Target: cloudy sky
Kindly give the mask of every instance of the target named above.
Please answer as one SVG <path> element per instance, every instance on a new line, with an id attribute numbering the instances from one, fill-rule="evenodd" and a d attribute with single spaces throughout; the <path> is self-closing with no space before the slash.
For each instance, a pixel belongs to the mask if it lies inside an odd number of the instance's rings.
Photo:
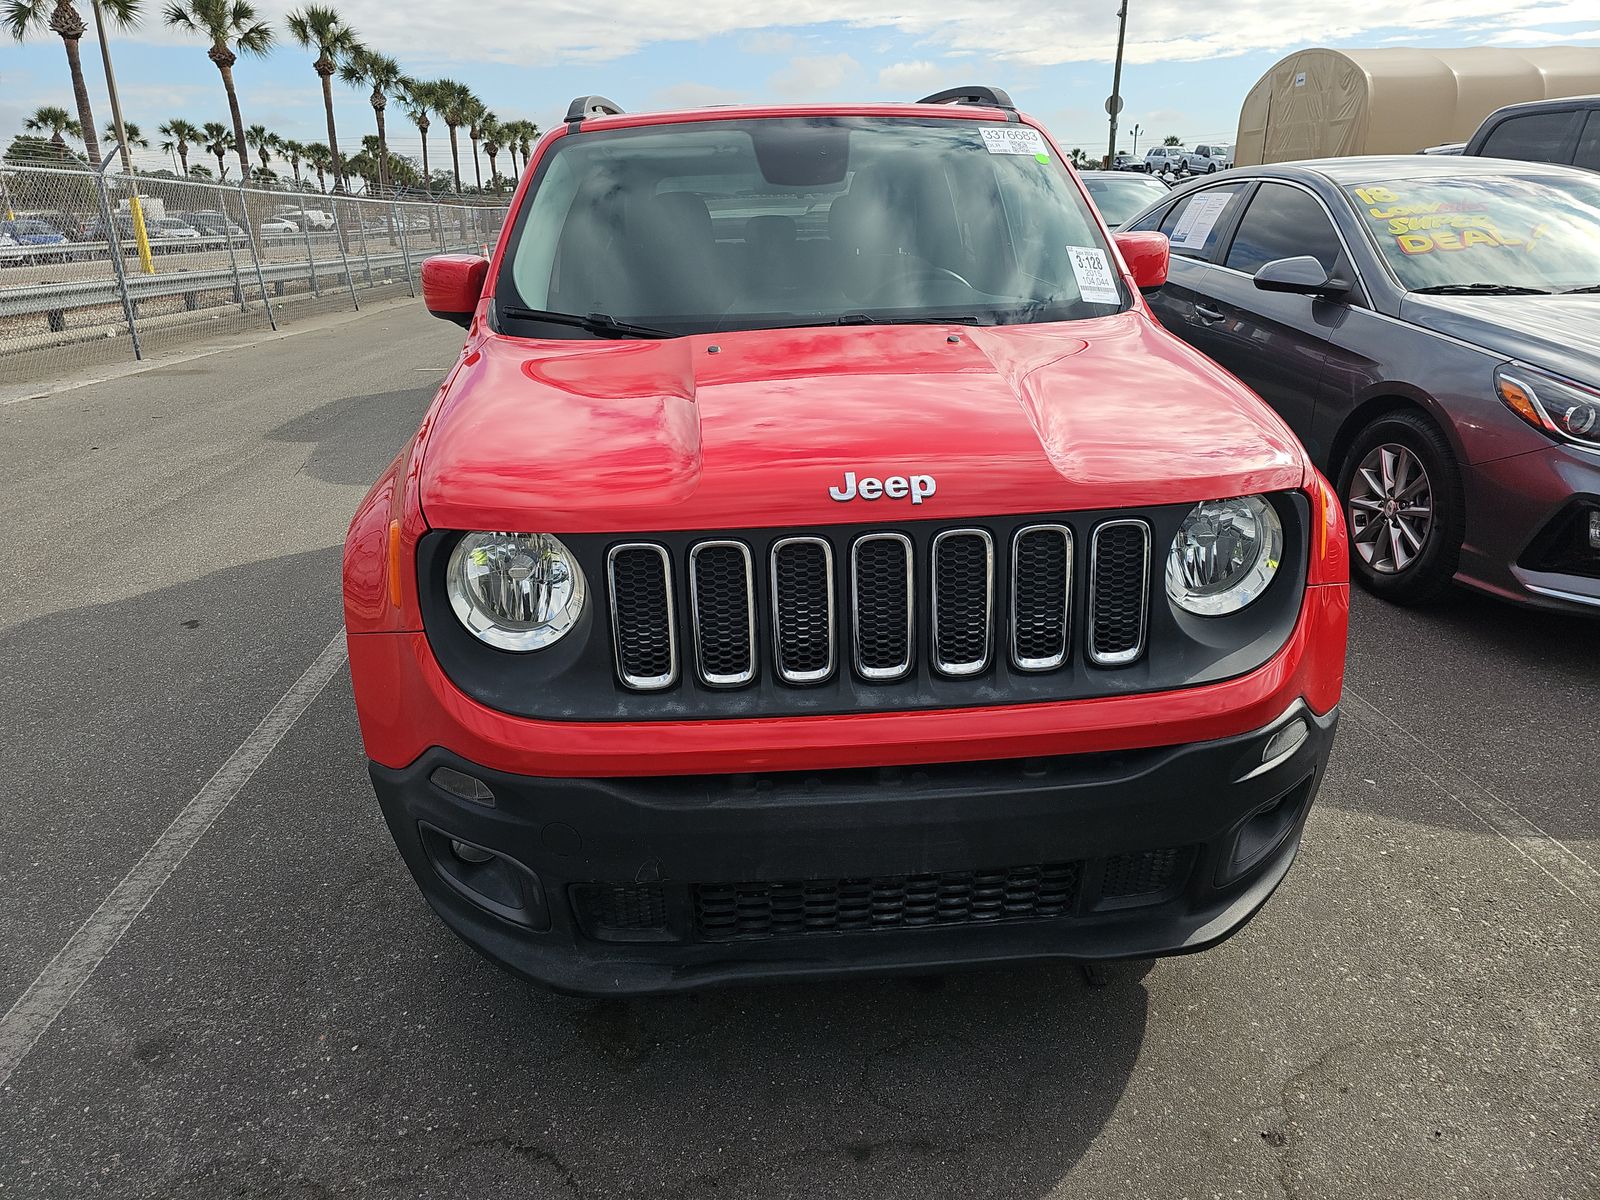
<path id="1" fill-rule="evenodd" d="M 630 109 L 773 99 L 911 99 L 940 87 L 977 81 L 1004 86 L 1066 144 L 1104 151 L 1107 125 L 1100 106 L 1110 90 L 1118 0 L 787 0 L 726 0 L 697 4 L 676 0 L 519 0 L 472 4 L 394 0 L 332 0 L 364 38 L 422 77 L 450 77 L 469 83 L 499 116 L 555 124 L 574 94 L 600 91 Z M 1253 82 L 1283 53 L 1306 46 L 1593 45 L 1600 56 L 1600 4 L 1593 0 L 1413 0 L 1405 5 L 1358 5 L 1348 0 L 1130 0 L 1122 148 L 1131 148 L 1131 125 L 1143 126 L 1140 146 L 1174 133 L 1189 143 L 1232 140 L 1240 102 Z M 145 0 L 144 27 L 112 38 L 126 116 L 150 131 L 170 117 L 227 121 L 225 98 L 204 46 L 161 27 L 158 0 Z M 323 140 L 320 94 L 309 54 L 284 39 L 267 59 L 244 59 L 235 69 L 245 120 L 301 140 Z M 0 137 L 8 141 L 34 106 L 49 103 L 73 109 L 62 42 L 47 32 L 0 46 Z M 335 95 L 342 144 L 374 129 L 365 98 L 340 87 Z M 97 47 L 87 38 L 82 47 L 98 121 L 108 120 Z M 417 135 L 396 113 L 389 126 L 396 150 L 416 154 Z M 284 0 L 257 0 L 262 14 L 281 30 Z"/>

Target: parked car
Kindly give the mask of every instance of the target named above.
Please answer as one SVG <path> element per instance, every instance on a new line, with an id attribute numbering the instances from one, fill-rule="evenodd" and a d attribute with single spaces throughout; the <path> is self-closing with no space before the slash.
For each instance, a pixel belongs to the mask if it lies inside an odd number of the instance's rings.
<path id="1" fill-rule="evenodd" d="M 41 221 L 63 235 L 67 240 L 75 242 L 86 240 L 84 230 L 84 221 L 72 213 L 59 208 L 15 212 L 14 216 L 19 219 L 29 218 Z"/>
<path id="2" fill-rule="evenodd" d="M 244 229 L 234 222 L 226 214 L 216 210 L 201 210 L 176 214 L 177 218 L 195 228 L 203 237 L 238 239 L 246 237 Z"/>
<path id="3" fill-rule="evenodd" d="M 336 223 L 333 213 L 321 210 L 281 207 L 274 210 L 273 215 L 290 221 L 295 224 L 297 229 L 308 229 L 314 232 L 334 229 Z"/>
<path id="4" fill-rule="evenodd" d="M 259 222 L 258 229 L 262 235 L 282 235 L 299 234 L 299 227 L 293 222 L 281 217 L 268 217 Z"/>
<path id="5" fill-rule="evenodd" d="M 1148 149 L 1144 158 L 1145 171 L 1150 174 L 1183 174 L 1187 169 L 1188 151 L 1181 147 L 1171 147 L 1163 146 Z"/>
<path id="6" fill-rule="evenodd" d="M 1127 226 L 1169 235 L 1173 253 L 1170 281 L 1151 302 L 1162 323 L 1260 392 L 1298 432 L 1319 468 L 1335 479 L 1352 530 L 1354 572 L 1373 592 L 1410 604 L 1438 598 L 1453 580 L 1492 594 L 1547 608 L 1600 615 L 1600 179 L 1566 167 L 1412 155 L 1240 168 L 1222 181 L 1186 186 Z"/>
<path id="7" fill-rule="evenodd" d="M 1463 154 L 1470 156 L 1553 163 L 1600 171 L 1600 94 L 1507 105 L 1490 114 L 1467 142 Z"/>
<path id="8" fill-rule="evenodd" d="M 540 141 L 499 250 L 429 258 L 422 271 L 426 307 L 468 329 L 463 353 L 414 438 L 357 510 L 343 557 L 351 673 L 374 784 L 396 843 L 428 901 L 456 932 L 510 970 L 569 990 L 606 994 L 704 987 L 718 982 L 1041 958 L 1088 959 L 1192 951 L 1229 935 L 1265 901 L 1289 867 L 1329 749 L 1342 672 L 1348 594 L 1345 538 L 1332 493 L 1283 423 L 1245 387 L 1158 327 L 1140 294 L 1164 278 L 1165 239 L 1107 233 L 1053 143 L 996 89 L 964 88 L 908 107 L 815 105 L 624 116 L 595 96 L 575 100 L 561 131 Z"/>
<path id="9" fill-rule="evenodd" d="M 1184 169 L 1190 174 L 1213 174 L 1220 170 L 1230 169 L 1234 166 L 1233 149 L 1230 145 L 1214 144 L 1201 144 L 1185 154 Z"/>
<path id="10" fill-rule="evenodd" d="M 202 236 L 199 230 L 179 219 L 167 217 L 148 218 L 144 221 L 147 238 L 153 249 L 162 250 L 169 252 L 184 248 L 185 244 L 198 241 Z"/>
<path id="11" fill-rule="evenodd" d="M 0 220 L 0 228 L 22 252 L 16 255 L 7 255 L 10 262 L 58 262 L 70 257 L 69 242 L 65 235 L 53 226 L 37 218 L 20 217 L 9 220 Z"/>
<path id="12" fill-rule="evenodd" d="M 1117 229 L 1129 219 L 1169 192 L 1169 185 L 1159 178 L 1111 171 L 1082 171 L 1080 175 L 1102 217 L 1110 229 Z"/>
<path id="13" fill-rule="evenodd" d="M 1145 163 L 1143 158 L 1124 152 L 1118 152 L 1114 157 L 1111 169 L 1115 171 L 1140 172 L 1145 171 Z"/>

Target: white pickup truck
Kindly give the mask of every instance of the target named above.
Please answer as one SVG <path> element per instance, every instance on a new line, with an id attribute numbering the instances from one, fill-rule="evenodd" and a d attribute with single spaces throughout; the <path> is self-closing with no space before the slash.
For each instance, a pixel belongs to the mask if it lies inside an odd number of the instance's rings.
<path id="1" fill-rule="evenodd" d="M 1234 152 L 1231 146 L 1223 144 L 1201 144 L 1185 154 L 1185 168 L 1189 174 L 1210 174 L 1220 170 L 1230 169 L 1234 164 Z"/>

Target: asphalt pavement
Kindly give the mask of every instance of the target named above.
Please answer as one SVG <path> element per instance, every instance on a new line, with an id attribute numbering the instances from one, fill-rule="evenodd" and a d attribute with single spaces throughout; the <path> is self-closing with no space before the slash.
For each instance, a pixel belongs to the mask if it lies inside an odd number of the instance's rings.
<path id="1" fill-rule="evenodd" d="M 347 675 L 337 661 L 340 547 L 349 513 L 410 433 L 459 347 L 458 331 L 407 303 L 315 324 L 288 336 L 47 394 L 0 393 L 0 780 L 0 1013 L 0 1178 L 0 1197 L 1005 1197 L 1531 1197 L 1600 1196 L 1600 775 L 1594 748 L 1600 626 L 1464 595 L 1432 612 L 1402 612 L 1357 595 L 1344 725 L 1298 866 L 1260 917 L 1229 943 L 1199 956 L 1111 968 L 1098 989 L 1067 965 L 898 980 L 720 990 L 669 999 L 604 1002 L 559 997 L 504 976 L 457 942 L 427 910 L 390 844 L 366 779 Z M 98 917 L 120 896 L 131 922 L 116 941 Z M 50 1020 L 19 1041 L 17 1013 Z"/>

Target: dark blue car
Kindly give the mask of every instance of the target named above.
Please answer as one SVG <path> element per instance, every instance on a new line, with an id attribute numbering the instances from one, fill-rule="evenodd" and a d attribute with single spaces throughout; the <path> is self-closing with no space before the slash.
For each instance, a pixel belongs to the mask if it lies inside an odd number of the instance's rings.
<path id="1" fill-rule="evenodd" d="M 1454 582 L 1542 607 L 1600 615 L 1600 177 L 1568 167 L 1481 159 L 1411 155 L 1248 167 L 1182 187 L 1131 220 L 1124 229 L 1164 231 L 1173 248 L 1169 282 L 1150 299 L 1162 324 L 1254 387 L 1287 420 L 1339 491 L 1351 529 L 1353 573 L 1371 590 L 1398 603 L 1421 603 L 1438 597 Z"/>

